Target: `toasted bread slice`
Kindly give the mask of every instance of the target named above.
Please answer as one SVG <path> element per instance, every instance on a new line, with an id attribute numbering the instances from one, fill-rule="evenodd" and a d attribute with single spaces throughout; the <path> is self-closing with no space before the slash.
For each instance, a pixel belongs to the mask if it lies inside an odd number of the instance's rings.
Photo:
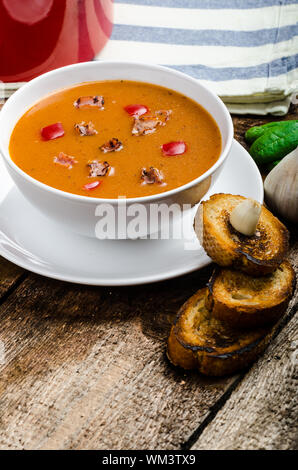
<path id="1" fill-rule="evenodd" d="M 293 292 L 295 281 L 295 273 L 289 262 L 284 261 L 274 272 L 266 276 L 254 278 L 244 273 L 227 268 L 216 268 L 208 284 L 209 293 L 208 297 L 207 306 L 214 316 L 220 320 L 225 321 L 233 327 L 249 327 L 260 326 L 277 321 L 286 309 Z"/>
<path id="2" fill-rule="evenodd" d="M 221 376 L 233 373 L 254 361 L 265 348 L 271 338 L 273 330 L 269 327 L 263 327 L 252 330 L 246 330 L 234 329 L 225 323 L 215 318 L 207 308 L 205 302 L 209 291 L 205 288 L 200 290 L 185 303 L 180 310 L 169 337 L 167 352 L 169 360 L 175 365 L 187 369 L 198 369 L 201 373 L 211 376 Z"/>
<path id="3" fill-rule="evenodd" d="M 245 236 L 233 229 L 229 221 L 230 214 L 234 207 L 244 200 L 245 197 L 227 194 L 215 194 L 207 201 L 201 203 L 195 218 L 195 231 L 203 247 L 212 260 L 221 266 L 232 266 L 243 271 L 255 276 L 262 276 L 274 271 L 284 259 L 288 250 L 289 244 L 289 235 L 286 227 L 263 206 L 255 234 L 252 236 Z"/>

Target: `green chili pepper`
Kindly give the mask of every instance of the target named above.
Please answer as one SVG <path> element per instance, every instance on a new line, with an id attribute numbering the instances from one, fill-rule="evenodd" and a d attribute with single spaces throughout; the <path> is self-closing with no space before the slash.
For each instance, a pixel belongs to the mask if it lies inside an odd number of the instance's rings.
<path id="1" fill-rule="evenodd" d="M 256 126 L 252 127 L 246 131 L 245 136 L 246 141 L 251 144 L 252 143 L 266 132 L 276 126 L 287 126 L 289 122 L 293 123 L 297 123 L 298 121 L 298 120 L 294 120 L 288 121 L 290 120 L 284 120 L 286 121 L 281 121 L 271 122 L 260 126 Z"/>
<path id="2" fill-rule="evenodd" d="M 264 133 L 255 140 L 250 148 L 250 154 L 258 164 L 267 164 L 281 159 L 293 150 L 298 146 L 298 120 L 293 120 L 291 121 L 285 121 L 285 124 L 281 125 L 281 124 L 273 126 L 267 128 Z"/>

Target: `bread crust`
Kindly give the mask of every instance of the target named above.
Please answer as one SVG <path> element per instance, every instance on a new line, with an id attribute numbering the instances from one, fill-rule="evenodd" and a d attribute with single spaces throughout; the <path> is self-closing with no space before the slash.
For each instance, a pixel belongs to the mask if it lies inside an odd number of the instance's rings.
<path id="1" fill-rule="evenodd" d="M 229 221 L 230 214 L 235 206 L 247 198 L 241 196 L 221 193 L 211 196 L 209 200 L 201 203 L 195 218 L 195 231 L 204 249 L 214 262 L 221 266 L 231 266 L 242 271 L 254 276 L 262 276 L 272 272 L 276 269 L 286 256 L 289 246 L 289 233 L 285 226 L 263 206 L 259 222 L 256 230 L 256 234 L 251 237 L 245 236 L 234 230 Z"/>
<path id="2" fill-rule="evenodd" d="M 288 261 L 284 261 L 273 273 L 262 277 L 254 278 L 244 273 L 238 272 L 228 268 L 216 268 L 213 273 L 208 285 L 208 293 L 207 304 L 208 308 L 216 318 L 238 328 L 250 328 L 274 323 L 279 319 L 286 309 L 292 295 L 295 285 L 295 273 L 292 267 Z"/>
<path id="3" fill-rule="evenodd" d="M 214 317 L 207 309 L 205 303 L 208 293 L 207 287 L 200 290 L 185 303 L 180 309 L 175 323 L 172 328 L 168 341 L 167 356 L 172 363 L 185 369 L 197 369 L 202 373 L 209 376 L 221 376 L 231 374 L 247 366 L 261 354 L 270 340 L 274 330 L 267 327 L 258 328 L 251 331 L 234 329 Z"/>
<path id="4" fill-rule="evenodd" d="M 233 209 L 246 198 L 229 194 L 215 194 L 207 201 L 201 203 L 195 218 L 195 229 L 197 236 L 207 253 L 221 268 L 216 268 L 206 288 L 198 290 L 180 309 L 168 339 L 167 356 L 172 363 L 185 369 L 196 369 L 208 376 L 221 376 L 234 373 L 252 363 L 264 350 L 270 341 L 276 329 L 276 323 L 286 309 L 293 292 L 295 284 L 295 273 L 290 264 L 284 260 L 289 246 L 289 234 L 285 226 L 263 206 L 255 234 L 251 236 L 245 236 L 235 230 L 230 223 L 230 215 Z"/>

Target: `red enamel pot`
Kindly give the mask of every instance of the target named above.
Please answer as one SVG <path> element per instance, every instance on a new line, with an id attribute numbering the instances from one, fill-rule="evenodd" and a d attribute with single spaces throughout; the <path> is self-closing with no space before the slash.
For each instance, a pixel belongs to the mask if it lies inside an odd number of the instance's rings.
<path id="1" fill-rule="evenodd" d="M 27 81 L 38 75 L 53 69 L 73 63 L 89 61 L 103 48 L 111 34 L 113 23 L 113 0 L 0 0 L 0 80 L 7 82 Z"/>

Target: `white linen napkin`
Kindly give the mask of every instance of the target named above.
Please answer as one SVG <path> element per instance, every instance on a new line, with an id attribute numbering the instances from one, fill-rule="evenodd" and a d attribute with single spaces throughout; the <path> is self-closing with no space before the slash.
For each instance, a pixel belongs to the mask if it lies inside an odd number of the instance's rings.
<path id="1" fill-rule="evenodd" d="M 221 97 L 231 111 L 237 113 L 269 114 L 281 115 L 287 113 L 290 103 L 290 95 L 298 91 L 298 5 L 296 0 L 115 0 L 115 23 L 111 39 L 97 58 L 104 59 L 142 61 L 166 65 L 189 74 L 199 79 Z"/>

